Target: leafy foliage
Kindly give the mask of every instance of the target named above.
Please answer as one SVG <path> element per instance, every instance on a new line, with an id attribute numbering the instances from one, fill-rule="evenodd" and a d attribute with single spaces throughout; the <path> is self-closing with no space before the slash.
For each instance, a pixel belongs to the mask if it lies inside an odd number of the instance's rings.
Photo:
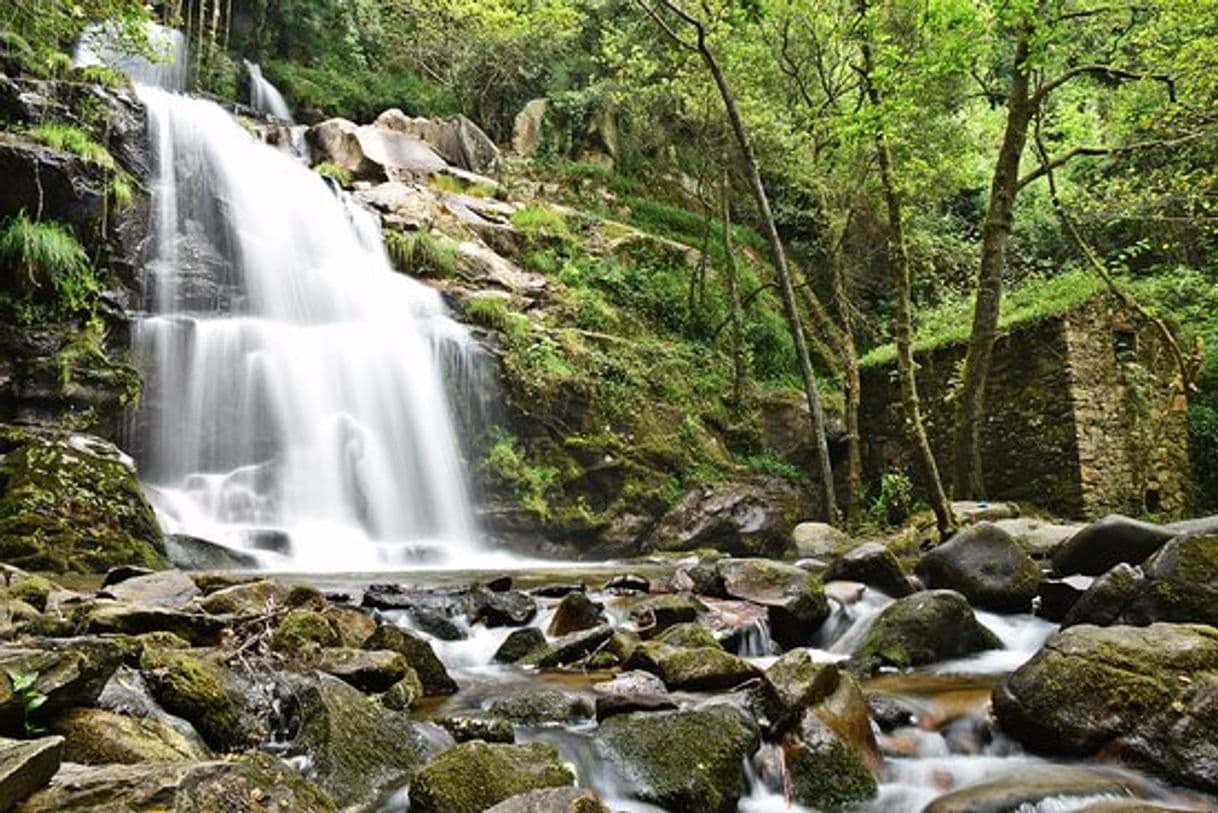
<path id="1" fill-rule="evenodd" d="M 20 293 L 19 299 L 46 304 L 54 313 L 65 315 L 89 309 L 100 291 L 100 284 L 83 248 L 73 234 L 61 224 L 31 221 L 23 212 L 5 222 L 0 229 L 0 268 L 4 272 L 6 288 Z M 32 311 L 22 310 L 28 317 Z"/>

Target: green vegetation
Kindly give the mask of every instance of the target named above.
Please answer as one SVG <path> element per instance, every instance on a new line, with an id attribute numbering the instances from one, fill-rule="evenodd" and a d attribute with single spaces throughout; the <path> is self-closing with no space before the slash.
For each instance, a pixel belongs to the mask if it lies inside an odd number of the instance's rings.
<path id="1" fill-rule="evenodd" d="M 45 123 L 30 129 L 26 134 L 29 139 L 57 150 L 73 153 L 86 161 L 108 170 L 114 170 L 116 166 L 114 159 L 105 147 L 93 140 L 89 133 L 75 126 L 56 123 Z"/>
<path id="2" fill-rule="evenodd" d="M 26 320 L 37 318 L 40 312 L 36 305 L 54 315 L 68 315 L 90 309 L 100 290 L 100 284 L 83 248 L 70 230 L 61 224 L 32 221 L 22 212 L 0 225 L 0 268 L 4 275 L 4 289 L 15 292 L 4 297 L 9 310 Z"/>
<path id="3" fill-rule="evenodd" d="M 428 230 L 407 232 L 390 229 L 385 232 L 384 239 L 387 254 L 391 262 L 398 271 L 416 277 L 450 278 L 456 275 L 459 269 L 459 257 L 456 246 L 451 239 L 442 234 Z"/>
<path id="4" fill-rule="evenodd" d="M 353 173 L 346 168 L 331 162 L 326 161 L 317 164 L 313 166 L 313 170 L 323 177 L 332 179 L 343 187 L 350 187 L 354 179 Z"/>
<path id="5" fill-rule="evenodd" d="M 13 694 L 20 700 L 22 708 L 24 729 L 27 736 L 33 737 L 43 733 L 43 729 L 35 723 L 33 718 L 35 713 L 48 700 L 47 696 L 36 688 L 38 677 L 37 672 L 14 672 L 7 672 Z"/>

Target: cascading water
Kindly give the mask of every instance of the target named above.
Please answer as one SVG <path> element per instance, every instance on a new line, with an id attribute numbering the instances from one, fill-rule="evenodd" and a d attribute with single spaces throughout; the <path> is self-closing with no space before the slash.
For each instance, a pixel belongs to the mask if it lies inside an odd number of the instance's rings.
<path id="1" fill-rule="evenodd" d="M 294 123 L 290 109 L 280 91 L 268 80 L 263 75 L 259 64 L 247 60 L 243 60 L 250 84 L 250 104 L 254 109 L 271 115 L 285 122 Z"/>
<path id="2" fill-rule="evenodd" d="M 476 540 L 442 376 L 445 359 L 473 353 L 466 330 L 448 318 L 439 294 L 389 268 L 375 218 L 333 193 L 322 179 L 287 156 L 254 140 L 217 105 L 142 86 L 158 166 L 155 191 L 156 249 L 146 300 L 153 310 L 136 325 L 135 346 L 147 383 L 133 438 L 152 494 L 168 531 L 190 534 L 239 548 L 272 548 L 285 558 L 274 563 L 302 570 L 352 570 L 451 562 L 467 565 Z"/>
<path id="3" fill-rule="evenodd" d="M 136 84 L 153 86 L 184 93 L 188 84 L 188 53 L 186 39 L 180 31 L 148 22 L 145 31 L 151 58 L 135 52 L 124 42 L 121 30 L 114 24 L 93 25 L 82 34 L 74 52 L 74 64 L 78 66 L 106 66 L 125 72 Z"/>

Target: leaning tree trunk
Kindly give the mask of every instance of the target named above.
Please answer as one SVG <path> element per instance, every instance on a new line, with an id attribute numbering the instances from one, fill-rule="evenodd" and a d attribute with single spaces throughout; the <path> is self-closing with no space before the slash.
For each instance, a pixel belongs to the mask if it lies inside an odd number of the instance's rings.
<path id="1" fill-rule="evenodd" d="M 1028 59 L 1030 31 L 1021 29 L 1016 45 L 1005 132 L 993 175 L 987 214 L 983 226 L 980 265 L 972 326 L 955 416 L 955 442 L 953 462 L 953 492 L 956 498 L 982 498 L 986 496 L 980 442 L 985 413 L 985 394 L 998 327 L 1007 246 L 1012 230 L 1014 206 L 1019 186 L 1019 170 L 1033 112 L 1029 89 Z"/>
<path id="2" fill-rule="evenodd" d="M 922 415 L 916 379 L 916 366 L 913 354 L 912 282 L 909 256 L 904 231 L 902 205 L 894 177 L 890 145 L 882 125 L 874 137 L 888 221 L 889 262 L 892 272 L 895 301 L 895 335 L 901 400 L 906 420 L 906 427 L 936 519 L 937 528 L 942 538 L 946 538 L 954 524 L 951 508 L 942 484 Z M 874 64 L 870 41 L 862 42 L 863 78 L 870 104 L 878 109 L 881 102 L 880 92 L 871 81 Z M 865 13 L 865 4 L 860 2 L 860 7 Z"/>
<path id="3" fill-rule="evenodd" d="M 733 363 L 733 407 L 738 413 L 742 410 L 747 374 L 747 368 L 745 356 L 742 306 L 739 292 L 738 269 L 735 259 L 732 232 L 730 186 L 728 171 L 725 161 L 723 168 L 720 193 L 721 207 L 722 240 L 724 249 L 726 279 L 730 305 L 731 335 L 731 343 Z"/>

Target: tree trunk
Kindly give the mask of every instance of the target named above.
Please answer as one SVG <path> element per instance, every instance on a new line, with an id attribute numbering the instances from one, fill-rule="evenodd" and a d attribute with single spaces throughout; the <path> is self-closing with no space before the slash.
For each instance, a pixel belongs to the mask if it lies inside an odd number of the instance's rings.
<path id="1" fill-rule="evenodd" d="M 861 403 L 861 379 L 841 251 L 840 236 L 830 233 L 827 253 L 834 300 L 841 333 L 841 351 L 845 400 L 845 419 L 847 450 L 847 475 L 846 518 L 848 526 L 857 527 L 862 521 L 862 482 L 861 437 L 859 418 Z"/>
<path id="2" fill-rule="evenodd" d="M 889 261 L 892 273 L 895 301 L 895 338 L 901 399 L 906 419 L 906 427 L 936 519 L 937 528 L 942 538 L 946 538 L 954 524 L 951 508 L 944 490 L 922 416 L 916 378 L 916 366 L 913 354 L 912 280 L 908 251 L 904 233 L 902 205 L 894 177 L 891 150 L 885 131 L 881 124 L 874 137 L 882 187 L 887 210 Z M 880 92 L 871 81 L 874 65 L 871 44 L 865 38 L 861 46 L 863 61 L 863 80 L 870 104 L 878 110 L 881 102 Z M 865 3 L 859 2 L 860 11 L 866 13 Z"/>
<path id="3" fill-rule="evenodd" d="M 1008 97 L 1006 127 L 994 171 L 986 218 L 984 222 L 975 307 L 963 378 L 957 398 L 953 468 L 953 493 L 958 498 L 980 499 L 986 497 L 980 441 L 985 414 L 985 393 L 998 326 L 1007 247 L 1012 229 L 1014 205 L 1018 190 L 1020 165 L 1033 112 L 1029 89 L 1028 56 L 1031 31 L 1025 27 L 1020 30 L 1015 48 L 1012 81 Z"/>
<path id="4" fill-rule="evenodd" d="M 730 305 L 731 335 L 731 343 L 733 363 L 733 405 L 738 414 L 742 410 L 747 371 L 744 348 L 743 317 L 738 281 L 738 269 L 735 261 L 732 231 L 730 189 L 729 176 L 725 160 L 722 174 L 720 198 L 721 202 L 722 240 L 724 246 L 726 279 Z"/>

